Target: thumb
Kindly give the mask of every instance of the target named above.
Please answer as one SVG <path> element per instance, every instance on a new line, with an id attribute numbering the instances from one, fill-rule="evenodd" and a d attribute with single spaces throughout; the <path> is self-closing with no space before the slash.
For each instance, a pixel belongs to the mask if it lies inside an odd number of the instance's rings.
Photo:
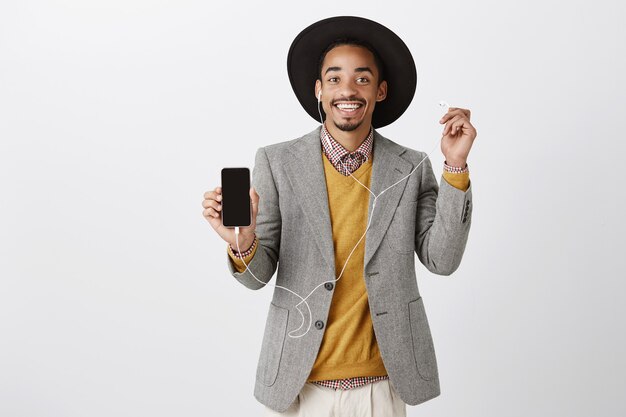
<path id="1" fill-rule="evenodd" d="M 258 203 L 260 198 L 253 186 L 250 189 L 250 195 L 253 215 L 255 218 L 258 210 Z"/>

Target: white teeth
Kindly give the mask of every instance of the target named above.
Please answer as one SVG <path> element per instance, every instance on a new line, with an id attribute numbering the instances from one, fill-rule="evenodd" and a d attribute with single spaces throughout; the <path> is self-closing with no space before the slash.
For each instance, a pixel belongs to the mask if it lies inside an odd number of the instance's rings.
<path id="1" fill-rule="evenodd" d="M 345 104 L 341 103 L 343 104 L 337 104 L 336 106 L 342 110 L 347 111 L 353 111 L 358 108 L 361 107 L 361 104 Z"/>

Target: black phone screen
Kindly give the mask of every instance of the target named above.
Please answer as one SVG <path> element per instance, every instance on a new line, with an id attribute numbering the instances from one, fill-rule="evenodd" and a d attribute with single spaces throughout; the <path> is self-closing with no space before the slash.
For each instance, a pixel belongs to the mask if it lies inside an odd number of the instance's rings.
<path id="1" fill-rule="evenodd" d="M 222 186 L 222 208 L 221 212 L 223 225 L 228 227 L 243 226 L 241 227 L 250 226 L 251 222 L 251 204 L 249 192 L 250 192 L 250 172 L 248 168 L 223 168 L 221 172 Z"/>

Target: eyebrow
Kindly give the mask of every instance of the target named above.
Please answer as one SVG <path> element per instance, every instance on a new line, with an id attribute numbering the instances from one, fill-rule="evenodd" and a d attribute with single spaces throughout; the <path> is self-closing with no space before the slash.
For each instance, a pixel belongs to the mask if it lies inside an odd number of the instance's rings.
<path id="1" fill-rule="evenodd" d="M 367 67 L 359 67 L 355 68 L 354 72 L 356 73 L 365 72 L 369 72 L 373 77 L 373 73 L 371 69 L 372 68 L 365 66 Z M 343 69 L 340 67 L 334 66 L 336 67 L 330 67 L 325 71 L 324 75 L 331 71 L 339 71 Z"/>

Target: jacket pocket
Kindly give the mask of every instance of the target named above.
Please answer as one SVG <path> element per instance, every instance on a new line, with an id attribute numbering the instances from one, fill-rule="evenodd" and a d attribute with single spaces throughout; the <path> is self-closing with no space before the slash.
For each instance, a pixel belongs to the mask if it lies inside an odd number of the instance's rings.
<path id="1" fill-rule="evenodd" d="M 387 240 L 391 249 L 401 253 L 413 253 L 415 249 L 415 241 L 416 213 L 417 201 L 412 201 L 401 204 L 397 207 L 388 229 L 387 234 Z"/>
<path id="2" fill-rule="evenodd" d="M 422 298 L 421 297 L 408 303 L 409 311 L 409 316 L 413 345 L 413 351 L 418 372 L 423 380 L 430 380 L 436 377 L 438 373 L 434 346 Z"/>
<path id="3" fill-rule="evenodd" d="M 277 306 L 272 302 L 270 304 L 257 368 L 256 376 L 257 380 L 265 385 L 270 386 L 274 384 L 277 377 L 282 355 L 287 329 L 289 310 L 285 308 Z"/>

